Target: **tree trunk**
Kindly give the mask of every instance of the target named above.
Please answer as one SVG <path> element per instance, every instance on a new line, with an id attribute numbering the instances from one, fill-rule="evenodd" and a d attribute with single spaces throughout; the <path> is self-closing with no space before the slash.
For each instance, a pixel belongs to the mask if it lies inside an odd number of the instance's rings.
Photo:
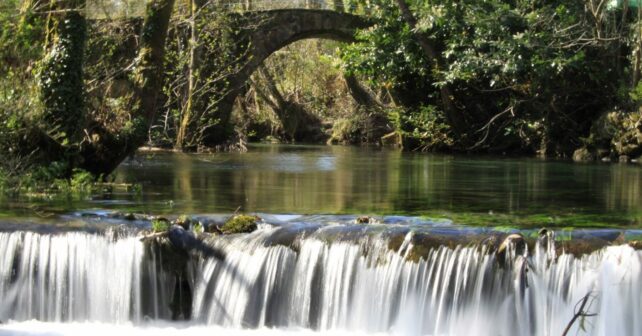
<path id="1" fill-rule="evenodd" d="M 45 132 L 68 151 L 82 140 L 85 117 L 84 91 L 83 74 L 84 52 L 86 41 L 86 21 L 79 9 L 85 5 L 85 0 L 75 0 L 63 2 L 52 2 L 53 9 L 60 12 L 52 15 L 51 20 L 51 43 L 42 62 L 41 71 L 39 75 L 41 98 L 44 106 L 42 118 L 47 127 Z"/>
<path id="2" fill-rule="evenodd" d="M 149 0 L 147 7 L 147 15 L 144 20 L 143 29 L 134 76 L 134 82 L 137 92 L 135 100 L 138 105 L 135 112 L 135 118 L 141 118 L 149 126 L 154 122 L 157 109 L 158 96 L 162 88 L 163 70 L 163 64 L 166 40 L 170 17 L 173 9 L 174 0 Z M 145 135 L 142 140 L 139 145 L 144 142 Z"/>
<path id="3" fill-rule="evenodd" d="M 188 86 L 187 101 L 178 131 L 176 142 L 176 147 L 181 150 L 185 148 L 187 133 L 190 127 L 189 127 L 196 112 L 194 93 L 196 88 L 198 85 L 198 78 L 200 74 L 200 60 L 201 52 L 197 22 L 199 12 L 203 4 L 203 0 L 191 0 L 190 7 L 190 29 L 191 33 L 190 46 L 190 56 L 188 68 Z"/>
<path id="4" fill-rule="evenodd" d="M 343 76 L 350 93 L 357 103 L 357 104 L 365 106 L 374 106 L 379 105 L 375 97 L 364 87 L 360 84 L 357 78 L 353 75 L 346 75 L 344 72 Z M 345 8 L 343 0 L 333 0 L 334 9 L 339 12 L 345 12 Z"/>
<path id="5" fill-rule="evenodd" d="M 445 63 L 441 56 L 438 52 L 432 41 L 423 33 L 416 31 L 417 25 L 417 21 L 416 19 L 410 10 L 405 0 L 396 0 L 401 12 L 402 16 L 411 29 L 414 32 L 416 39 L 429 62 L 433 62 L 436 69 L 439 73 L 445 69 Z M 457 134 L 461 134 L 465 132 L 465 121 L 460 111 L 458 111 L 453 102 L 454 97 L 448 84 L 444 84 L 440 86 L 440 94 L 443 108 L 447 121 L 453 128 Z"/>
<path id="6" fill-rule="evenodd" d="M 361 85 L 356 77 L 352 75 L 344 75 L 344 78 L 349 91 L 354 100 L 360 105 L 365 106 L 375 106 L 380 105 L 374 95 L 369 92 L 366 88 Z"/>
<path id="7" fill-rule="evenodd" d="M 96 128 L 91 135 L 91 143 L 83 149 L 84 162 L 82 167 L 95 174 L 109 174 L 125 159 L 145 143 L 150 125 L 155 121 L 158 99 L 163 83 L 163 64 L 166 38 L 174 0 L 150 0 L 147 5 L 146 16 L 144 20 L 137 60 L 133 75 L 133 82 L 135 89 L 132 105 L 131 120 L 128 125 L 117 134 L 112 134 L 104 129 Z"/>
<path id="8" fill-rule="evenodd" d="M 642 55 L 642 30 L 640 26 L 642 23 L 642 9 L 638 8 L 637 22 L 635 23 L 637 33 L 636 36 L 636 45 L 634 51 L 634 61 L 632 75 L 632 88 L 635 89 L 640 79 L 640 66 Z"/>
<path id="9" fill-rule="evenodd" d="M 278 89 L 276 85 L 273 77 L 269 71 L 263 66 L 261 66 L 257 69 L 257 73 L 262 76 L 266 84 L 266 86 L 269 92 L 269 97 L 263 97 L 271 106 L 280 117 L 284 118 L 287 111 L 287 103 L 285 99 Z M 262 91 L 258 92 L 261 93 Z"/>

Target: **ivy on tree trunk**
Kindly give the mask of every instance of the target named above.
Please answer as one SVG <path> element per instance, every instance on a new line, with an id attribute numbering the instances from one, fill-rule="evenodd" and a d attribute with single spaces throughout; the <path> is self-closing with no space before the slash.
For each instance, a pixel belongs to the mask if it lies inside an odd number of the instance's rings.
<path id="1" fill-rule="evenodd" d="M 83 72 L 84 54 L 87 36 L 87 28 L 86 21 L 80 10 L 84 5 L 84 0 L 78 0 L 61 3 L 53 2 L 53 8 L 61 13 L 52 14 L 51 23 L 53 39 L 50 47 L 41 63 L 41 69 L 39 78 L 40 84 L 41 99 L 44 106 L 42 115 L 43 125 L 43 131 L 62 146 L 68 148 L 82 140 L 85 115 Z"/>

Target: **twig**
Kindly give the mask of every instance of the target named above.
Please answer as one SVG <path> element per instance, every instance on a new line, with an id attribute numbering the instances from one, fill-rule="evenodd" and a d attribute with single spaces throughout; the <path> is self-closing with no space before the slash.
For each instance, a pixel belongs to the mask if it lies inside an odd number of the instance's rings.
<path id="1" fill-rule="evenodd" d="M 571 319 L 566 327 L 563 332 L 561 336 L 566 336 L 577 319 L 581 317 L 586 317 L 595 316 L 598 314 L 591 314 L 584 311 L 585 307 L 588 302 L 588 301 L 591 296 L 591 292 L 590 291 L 576 304 L 576 308 L 579 303 L 579 309 L 577 309 L 572 319 Z"/>
<path id="2" fill-rule="evenodd" d="M 156 239 L 157 238 L 166 237 L 168 236 L 168 232 L 167 231 L 165 232 L 157 232 L 149 234 L 144 236 L 139 239 L 142 243 L 143 242 Z"/>

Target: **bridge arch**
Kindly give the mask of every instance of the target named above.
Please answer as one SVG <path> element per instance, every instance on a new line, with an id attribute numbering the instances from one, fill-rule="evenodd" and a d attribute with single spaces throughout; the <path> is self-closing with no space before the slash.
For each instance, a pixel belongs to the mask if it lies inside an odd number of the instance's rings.
<path id="1" fill-rule="evenodd" d="M 344 42 L 354 42 L 357 29 L 367 28 L 372 24 L 364 18 L 356 15 L 327 10 L 293 9 L 276 10 L 241 13 L 243 25 L 251 27 L 241 34 L 242 38 L 248 45 L 241 55 L 237 55 L 241 66 L 239 70 L 227 78 L 228 86 L 225 94 L 218 104 L 218 114 L 221 127 L 227 127 L 236 98 L 245 84 L 249 81 L 250 77 L 267 58 L 275 52 L 296 41 L 313 38 L 329 39 Z M 207 143 L 216 144 L 224 141 L 225 134 L 214 128 L 206 140 Z"/>

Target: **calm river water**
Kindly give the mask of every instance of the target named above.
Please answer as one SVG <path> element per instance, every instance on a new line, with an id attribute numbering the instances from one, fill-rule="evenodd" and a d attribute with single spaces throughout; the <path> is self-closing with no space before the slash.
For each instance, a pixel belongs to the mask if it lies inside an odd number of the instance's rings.
<path id="1" fill-rule="evenodd" d="M 247 153 L 226 153 L 195 155 L 172 153 L 144 153 L 124 163 L 115 173 L 117 182 L 138 183 L 142 188 L 138 191 L 115 190 L 84 197 L 59 200 L 28 200 L 4 202 L 6 206 L 28 213 L 35 207 L 40 211 L 63 212 L 80 209 L 108 209 L 158 214 L 230 213 L 240 207 L 243 212 L 317 214 L 398 214 L 449 218 L 469 224 L 480 224 L 502 215 L 528 216 L 545 221 L 565 220 L 565 225 L 605 225 L 636 226 L 642 223 L 642 168 L 638 165 L 606 164 L 580 164 L 562 161 L 549 161 L 537 159 L 498 158 L 407 153 L 394 150 L 337 146 L 253 145 Z"/>

